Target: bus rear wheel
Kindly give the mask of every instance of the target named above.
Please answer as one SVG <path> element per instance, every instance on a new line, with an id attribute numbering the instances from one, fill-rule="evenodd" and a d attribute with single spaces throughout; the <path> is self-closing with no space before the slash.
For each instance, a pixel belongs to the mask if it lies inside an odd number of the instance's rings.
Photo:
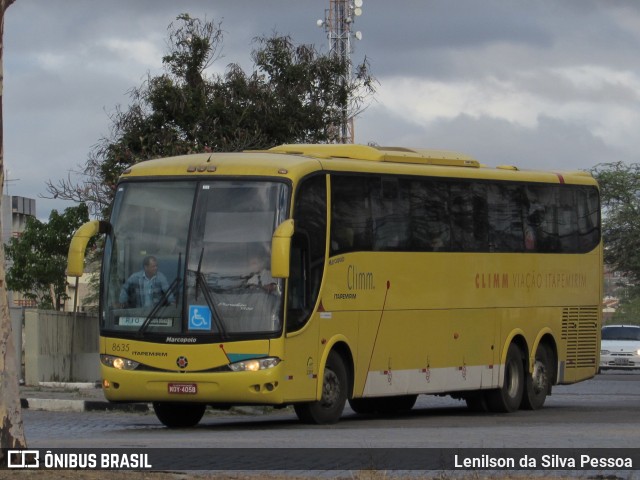
<path id="1" fill-rule="evenodd" d="M 524 393 L 524 375 L 523 356 L 521 350 L 516 344 L 512 343 L 508 348 L 504 371 L 504 381 L 502 387 L 494 390 L 490 390 L 486 392 L 487 408 L 492 412 L 513 412 L 519 409 Z"/>
<path id="2" fill-rule="evenodd" d="M 339 354 L 332 350 L 328 356 L 323 376 L 322 394 L 320 400 L 312 402 L 298 404 L 294 405 L 294 409 L 298 417 L 303 423 L 314 424 L 333 424 L 338 422 L 342 414 L 346 402 L 348 386 L 347 377 L 347 372 L 343 361 Z"/>
<path id="3" fill-rule="evenodd" d="M 536 410 L 542 408 L 545 402 L 546 398 L 551 392 L 551 387 L 553 380 L 553 365 L 552 360 L 553 356 L 546 344 L 540 344 L 536 351 L 535 360 L 532 373 L 525 373 L 525 390 L 522 401 L 521 408 L 529 410 Z"/>
<path id="4" fill-rule="evenodd" d="M 153 403 L 153 408 L 158 420 L 168 428 L 184 428 L 196 426 L 202 418 L 206 408 L 206 404 L 192 403 L 155 402 L 154 402 Z"/>

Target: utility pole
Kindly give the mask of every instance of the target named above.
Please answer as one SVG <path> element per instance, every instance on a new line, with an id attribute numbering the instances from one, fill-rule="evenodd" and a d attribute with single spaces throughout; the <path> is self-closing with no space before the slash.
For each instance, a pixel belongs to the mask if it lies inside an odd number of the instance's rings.
<path id="1" fill-rule="evenodd" d="M 352 37 L 359 40 L 363 38 L 360 31 L 352 32 L 352 27 L 356 18 L 362 14 L 363 0 L 330 0 L 329 9 L 325 10 L 325 19 L 316 21 L 318 26 L 326 30 L 330 45 L 330 54 L 342 59 L 347 67 L 344 73 L 339 80 L 345 88 L 352 82 L 352 65 L 351 58 L 352 48 L 351 41 Z M 348 111 L 348 105 L 344 105 L 342 115 L 341 124 L 337 126 L 339 143 L 354 143 L 354 122 Z"/>

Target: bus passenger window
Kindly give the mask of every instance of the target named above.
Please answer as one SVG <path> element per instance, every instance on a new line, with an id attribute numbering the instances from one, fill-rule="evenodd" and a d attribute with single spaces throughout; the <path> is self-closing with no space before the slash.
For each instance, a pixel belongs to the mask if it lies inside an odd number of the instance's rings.
<path id="1" fill-rule="evenodd" d="M 373 243 L 373 251 L 405 251 L 409 248 L 410 240 L 410 224 L 409 215 L 410 209 L 409 196 L 404 183 L 395 178 L 382 178 L 371 179 L 371 204 Z"/>
<path id="2" fill-rule="evenodd" d="M 354 251 L 371 251 L 373 247 L 372 219 L 369 177 L 342 176 L 334 175 L 332 179 L 332 210 L 331 239 L 332 255 Z"/>
<path id="3" fill-rule="evenodd" d="M 524 250 L 523 205 L 522 198 L 524 195 L 519 186 L 498 184 L 488 185 L 488 201 L 491 206 L 489 213 L 489 223 L 490 247 L 492 251 L 501 252 L 520 252 Z"/>

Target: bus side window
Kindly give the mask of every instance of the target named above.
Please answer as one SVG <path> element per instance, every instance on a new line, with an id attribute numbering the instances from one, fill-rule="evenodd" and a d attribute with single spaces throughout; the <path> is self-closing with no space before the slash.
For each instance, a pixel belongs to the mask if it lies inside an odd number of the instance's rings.
<path id="1" fill-rule="evenodd" d="M 354 241 L 354 233 L 352 228 L 346 227 L 336 228 L 332 231 L 331 245 L 332 252 L 349 251 L 353 249 Z"/>
<path id="2" fill-rule="evenodd" d="M 373 247 L 373 223 L 371 206 L 372 186 L 375 182 L 370 176 L 361 177 L 342 175 L 332 175 L 332 186 L 331 256 L 354 251 L 371 251 Z"/>
<path id="3" fill-rule="evenodd" d="M 301 329 L 309 319 L 318 297 L 323 274 L 326 254 L 327 214 L 326 175 L 317 175 L 304 180 L 300 186 L 295 199 L 294 215 L 295 225 L 295 233 L 292 239 L 290 274 L 288 282 L 287 320 L 287 331 L 292 332 Z"/>
<path id="4" fill-rule="evenodd" d="M 308 242 L 303 241 L 305 236 L 297 232 L 293 238 L 292 242 L 290 268 L 290 274 L 288 282 L 288 298 L 287 331 L 297 331 L 303 326 L 313 306 L 309 304 L 309 289 Z"/>

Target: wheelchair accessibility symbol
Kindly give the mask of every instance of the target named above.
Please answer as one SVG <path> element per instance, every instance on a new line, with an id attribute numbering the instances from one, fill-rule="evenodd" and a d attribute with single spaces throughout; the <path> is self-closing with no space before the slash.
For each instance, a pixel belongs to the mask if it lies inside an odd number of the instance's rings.
<path id="1" fill-rule="evenodd" d="M 211 330 L 212 326 L 212 319 L 211 312 L 208 306 L 202 305 L 189 305 L 189 319 L 188 326 L 189 330 Z"/>

